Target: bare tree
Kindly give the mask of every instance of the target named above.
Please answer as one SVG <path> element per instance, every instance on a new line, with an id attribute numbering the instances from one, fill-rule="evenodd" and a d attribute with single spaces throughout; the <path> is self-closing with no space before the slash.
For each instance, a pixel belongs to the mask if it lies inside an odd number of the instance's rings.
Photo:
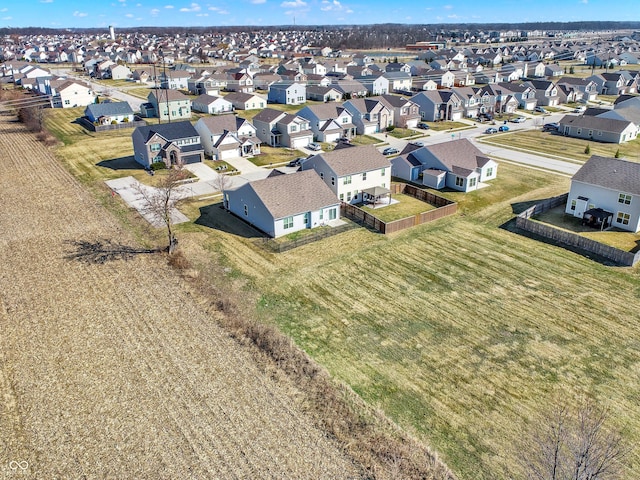
<path id="1" fill-rule="evenodd" d="M 624 443 L 621 433 L 608 427 L 609 411 L 598 406 L 592 400 L 584 400 L 574 410 L 563 404 L 556 404 L 534 423 L 530 433 L 519 446 L 526 478 L 530 480 L 613 480 L 621 478 L 625 460 L 630 448 Z"/>
<path id="2" fill-rule="evenodd" d="M 178 242 L 173 228 L 174 220 L 173 216 L 178 202 L 185 197 L 179 188 L 186 177 L 186 173 L 184 170 L 170 169 L 165 177 L 164 176 L 156 187 L 148 187 L 141 184 L 137 185 L 136 190 L 141 196 L 143 202 L 142 211 L 150 216 L 156 221 L 166 227 L 168 239 L 168 253 L 172 254 L 176 249 Z"/>
<path id="3" fill-rule="evenodd" d="M 219 191 L 223 196 L 223 203 L 226 208 L 226 200 L 224 195 L 226 190 L 232 187 L 233 182 L 232 178 L 228 175 L 220 173 L 218 173 L 216 177 L 210 183 L 213 187 Z"/>

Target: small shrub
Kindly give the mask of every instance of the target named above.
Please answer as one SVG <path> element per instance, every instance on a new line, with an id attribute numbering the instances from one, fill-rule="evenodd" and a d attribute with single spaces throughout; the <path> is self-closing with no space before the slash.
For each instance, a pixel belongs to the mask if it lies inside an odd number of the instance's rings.
<path id="1" fill-rule="evenodd" d="M 118 123 L 117 120 L 112 120 L 111 123 L 112 125 L 116 125 Z"/>
<path id="2" fill-rule="evenodd" d="M 588 143 L 584 151 L 585 154 L 590 154 L 591 152 L 590 146 Z"/>
<path id="3" fill-rule="evenodd" d="M 614 158 L 620 158 L 621 154 L 620 155 L 620 151 L 618 148 L 615 153 Z"/>
<path id="4" fill-rule="evenodd" d="M 123 120 L 123 123 L 127 123 L 129 122 L 129 118 L 127 117 L 126 116 Z"/>
<path id="5" fill-rule="evenodd" d="M 392 125 L 387 127 L 386 126 L 386 131 L 388 132 L 392 132 L 395 128 L 396 127 Z"/>
<path id="6" fill-rule="evenodd" d="M 150 166 L 151 170 L 155 171 L 160 170 L 166 169 L 167 168 L 165 163 L 162 161 L 158 161 L 160 162 L 153 162 Z"/>

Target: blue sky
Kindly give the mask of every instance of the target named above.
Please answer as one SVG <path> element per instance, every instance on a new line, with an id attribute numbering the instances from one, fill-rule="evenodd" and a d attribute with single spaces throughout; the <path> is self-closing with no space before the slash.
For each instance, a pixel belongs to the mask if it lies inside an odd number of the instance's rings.
<path id="1" fill-rule="evenodd" d="M 640 20 L 640 11 L 636 0 L 618 0 L 612 4 L 604 0 L 492 0 L 488 1 L 468 0 L 449 1 L 419 0 L 398 1 L 390 0 L 227 0 L 205 1 L 179 0 L 84 0 L 0 0 L 0 27 L 12 27 L 99 28 L 113 25 L 116 29 L 139 26 L 215 26 L 238 25 L 310 25 L 397 23 L 421 24 L 438 23 L 474 23 L 601 20 L 617 21 Z"/>

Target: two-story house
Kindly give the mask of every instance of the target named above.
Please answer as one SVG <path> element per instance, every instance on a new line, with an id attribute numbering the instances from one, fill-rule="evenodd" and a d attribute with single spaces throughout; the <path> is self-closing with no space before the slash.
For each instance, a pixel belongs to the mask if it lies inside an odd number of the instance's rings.
<path id="1" fill-rule="evenodd" d="M 559 103 L 559 96 L 557 87 L 554 81 L 542 80 L 531 80 L 525 83 L 534 88 L 538 106 L 557 106 Z"/>
<path id="2" fill-rule="evenodd" d="M 359 203 L 371 196 L 374 189 L 388 189 L 391 184 L 391 165 L 388 159 L 378 151 L 374 145 L 366 145 L 323 152 L 304 159 L 301 163 L 301 170 L 315 170 L 323 181 L 331 189 L 341 202 L 352 203 Z"/>
<path id="3" fill-rule="evenodd" d="M 272 84 L 269 88 L 267 100 L 271 103 L 276 103 L 290 105 L 299 105 L 306 102 L 306 85 L 299 83 L 281 82 Z"/>
<path id="4" fill-rule="evenodd" d="M 625 160 L 594 155 L 575 173 L 571 180 L 571 185 L 565 210 L 567 214 L 586 220 L 594 218 L 599 220 L 603 228 L 614 227 L 633 232 L 640 232 L 640 163 Z"/>
<path id="5" fill-rule="evenodd" d="M 394 124 L 393 111 L 379 100 L 372 98 L 357 98 L 355 99 L 347 100 L 343 105 L 352 115 L 353 122 L 356 126 L 357 134 L 364 135 L 383 131 Z"/>
<path id="6" fill-rule="evenodd" d="M 148 103 L 141 105 L 141 115 L 147 117 L 157 117 L 165 121 L 171 121 L 187 119 L 191 119 L 191 102 L 189 97 L 177 90 L 169 89 L 157 89 L 150 92 L 147 97 Z"/>
<path id="7" fill-rule="evenodd" d="M 253 123 L 256 129 L 256 133 L 262 142 L 270 146 L 283 146 L 291 148 L 300 148 L 305 147 L 313 141 L 313 132 L 310 128 L 309 121 L 306 119 L 297 115 L 288 114 L 281 111 L 270 108 L 266 108 L 253 117 Z"/>
<path id="8" fill-rule="evenodd" d="M 315 139 L 322 142 L 332 142 L 336 141 L 340 138 L 351 138 L 356 135 L 356 126 L 354 125 L 351 112 L 341 105 L 331 104 L 317 104 L 319 105 L 306 106 L 299 111 L 298 115 L 308 120 L 310 127 L 313 132 Z"/>
<path id="9" fill-rule="evenodd" d="M 411 100 L 419 106 L 419 112 L 422 120 L 427 121 L 453 121 L 461 119 L 464 113 L 463 100 L 452 90 L 443 90 L 423 91 L 411 97 Z"/>
<path id="10" fill-rule="evenodd" d="M 235 115 L 224 115 L 212 117 L 204 117 L 200 119 L 195 123 L 194 127 L 201 137 L 201 141 L 205 154 L 210 156 L 215 160 L 225 160 L 230 158 L 254 156 L 260 154 L 260 148 L 261 142 L 256 133 L 256 129 L 249 121 Z"/>
<path id="11" fill-rule="evenodd" d="M 132 139 L 134 151 L 134 159 L 145 168 L 149 168 L 153 162 L 163 162 L 168 166 L 202 162 L 204 158 L 204 153 L 201 143 L 200 135 L 189 121 L 180 121 L 169 123 L 137 127 L 132 134 Z"/>
<path id="12" fill-rule="evenodd" d="M 373 97 L 373 99 L 378 99 L 393 112 L 393 118 L 394 126 L 402 128 L 415 128 L 420 120 L 419 105 L 411 100 L 401 96 L 393 95 L 382 95 L 377 97 Z"/>

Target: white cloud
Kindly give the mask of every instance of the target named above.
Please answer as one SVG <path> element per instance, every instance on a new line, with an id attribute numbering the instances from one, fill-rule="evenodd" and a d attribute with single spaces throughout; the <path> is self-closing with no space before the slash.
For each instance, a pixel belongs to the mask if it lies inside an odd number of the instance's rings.
<path id="1" fill-rule="evenodd" d="M 129 18 L 133 18 L 134 16 L 135 15 L 128 13 L 130 14 L 126 14 L 125 17 Z"/>
<path id="2" fill-rule="evenodd" d="M 156 16 L 159 15 L 160 11 L 159 9 L 155 8 L 151 10 L 150 13 L 152 16 Z"/>
<path id="3" fill-rule="evenodd" d="M 175 7 L 172 5 L 167 5 L 163 8 L 168 9 L 172 9 Z"/>
<path id="4" fill-rule="evenodd" d="M 88 14 L 84 12 L 74 11 L 73 16 L 76 17 L 84 17 L 88 16 Z"/>
<path id="5" fill-rule="evenodd" d="M 302 0 L 294 0 L 292 1 L 285 1 L 281 3 L 281 7 L 288 8 L 299 8 L 307 6 L 306 2 Z"/>
<path id="6" fill-rule="evenodd" d="M 40 0 L 40 3 L 53 3 L 53 0 Z"/>
<path id="7" fill-rule="evenodd" d="M 200 13 L 195 15 L 198 17 L 207 17 L 210 15 L 207 13 Z"/>
<path id="8" fill-rule="evenodd" d="M 182 12 L 197 12 L 201 10 L 201 8 L 199 4 L 195 3 L 191 3 L 189 7 L 185 7 L 180 9 L 179 11 Z"/>
<path id="9" fill-rule="evenodd" d="M 221 15 L 228 15 L 230 12 L 226 10 L 218 8 L 219 7 L 209 7 L 209 11 L 213 11 Z"/>
<path id="10" fill-rule="evenodd" d="M 14 18 L 10 16 L 7 17 L 3 17 L 2 20 L 11 20 Z"/>
<path id="11" fill-rule="evenodd" d="M 446 5 L 442 7 L 442 8 L 446 10 L 450 10 L 454 8 L 453 7 L 452 5 Z"/>
<path id="12" fill-rule="evenodd" d="M 460 19 L 461 17 L 459 15 L 455 14 L 450 14 L 452 15 L 448 15 L 447 18 L 452 19 Z"/>
<path id="13" fill-rule="evenodd" d="M 266 3 L 266 0 L 251 0 L 251 3 L 254 4 L 262 4 Z"/>

